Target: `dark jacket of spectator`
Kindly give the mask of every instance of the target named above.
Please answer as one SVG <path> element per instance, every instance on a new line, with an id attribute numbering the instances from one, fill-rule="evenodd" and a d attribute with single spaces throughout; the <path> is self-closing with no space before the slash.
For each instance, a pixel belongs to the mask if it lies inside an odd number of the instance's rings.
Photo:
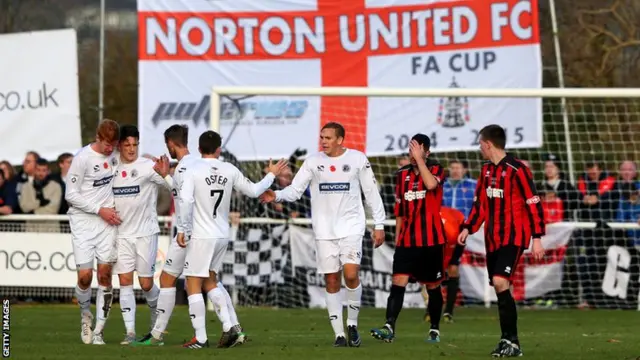
<path id="1" fill-rule="evenodd" d="M 618 210 L 617 211 L 617 221 L 624 222 L 633 222 L 637 223 L 640 222 L 640 182 L 633 184 L 636 188 L 630 188 L 622 192 Z M 627 232 L 629 237 L 633 241 L 635 246 L 640 246 L 640 229 L 629 229 Z"/>
<path id="2" fill-rule="evenodd" d="M 539 191 L 545 194 L 554 193 L 555 195 L 562 203 L 563 212 L 562 217 L 564 221 L 570 221 L 574 220 L 573 211 L 579 208 L 582 197 L 580 193 L 572 184 L 561 176 L 560 178 L 554 182 L 550 182 L 546 180 L 541 183 Z"/>
<path id="3" fill-rule="evenodd" d="M 577 188 L 581 195 L 583 200 L 580 213 L 580 218 L 585 221 L 604 222 L 615 220 L 615 215 L 618 205 L 617 191 L 615 191 L 616 178 L 605 171 L 602 171 L 597 180 L 591 180 L 586 173 L 580 177 L 577 184 Z M 595 196 L 598 200 L 593 204 L 588 204 L 586 201 L 587 196 Z"/>
<path id="4" fill-rule="evenodd" d="M 4 175 L 2 171 L 0 171 L 0 215 L 9 215 L 16 212 L 18 208 L 18 200 L 17 195 L 15 189 L 15 183 L 10 181 L 5 181 Z"/>

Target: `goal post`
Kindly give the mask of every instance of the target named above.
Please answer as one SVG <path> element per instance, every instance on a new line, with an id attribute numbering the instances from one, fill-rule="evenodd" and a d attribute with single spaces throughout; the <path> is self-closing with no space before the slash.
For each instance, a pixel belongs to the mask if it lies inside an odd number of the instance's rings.
<path id="1" fill-rule="evenodd" d="M 389 194 L 392 175 L 405 158 L 411 131 L 422 128 L 432 139 L 432 155 L 451 170 L 461 162 L 467 177 L 477 179 L 481 160 L 477 146 L 477 133 L 482 111 L 493 112 L 495 105 L 511 107 L 510 112 L 495 111 L 491 122 L 505 126 L 508 138 L 537 137 L 535 141 L 508 144 L 507 148 L 531 168 L 551 222 L 544 240 L 548 249 L 545 263 L 535 264 L 527 255 L 514 283 L 518 301 L 527 305 L 572 307 L 583 304 L 594 307 L 640 308 L 640 254 L 633 244 L 639 228 L 638 221 L 618 212 L 621 202 L 637 199 L 625 182 L 629 175 L 629 164 L 639 161 L 640 145 L 634 134 L 640 134 L 640 89 L 622 88 L 535 88 L 528 89 L 463 88 L 453 85 L 449 88 L 284 87 L 213 87 L 211 94 L 210 126 L 222 135 L 230 153 L 242 161 L 243 171 L 254 180 L 259 180 L 266 158 L 278 156 L 288 156 L 302 146 L 308 153 L 318 151 L 319 125 L 328 119 L 342 123 L 348 130 L 346 140 L 353 132 L 369 137 L 377 136 L 384 144 L 369 150 L 370 141 L 363 145 L 376 175 L 387 213 L 387 249 L 379 251 L 363 250 L 363 285 L 369 288 L 365 293 L 365 305 L 374 306 L 384 305 L 389 270 L 382 265 L 393 252 L 393 191 Z M 323 306 L 323 279 L 315 273 L 313 257 L 295 253 L 305 249 L 313 254 L 313 233 L 310 227 L 309 201 L 304 199 L 294 205 L 264 206 L 246 199 L 237 199 L 237 209 L 241 217 L 241 227 L 265 230 L 280 228 L 292 270 L 288 278 L 295 286 L 279 285 L 297 300 L 285 305 Z M 468 246 L 461 264 L 461 285 L 466 303 L 489 303 L 495 300 L 482 275 L 483 237 L 480 233 Z M 595 171 L 606 183 L 600 187 L 602 208 L 587 204 L 582 197 L 593 194 L 587 177 Z M 395 104 L 394 112 L 385 113 L 388 129 L 406 128 L 401 135 L 387 135 L 384 127 L 361 129 L 372 126 L 372 118 L 385 111 L 385 103 Z M 553 187 L 546 177 L 552 175 L 554 166 L 573 190 L 569 196 Z M 411 289 L 408 301 L 415 306 L 422 306 L 419 289 Z M 459 148 L 450 140 L 476 134 Z M 524 125 L 532 128 L 521 133 L 516 125 L 519 117 L 527 118 Z M 285 186 L 291 181 L 292 174 L 276 180 L 276 187 Z M 300 116 L 299 106 L 303 99 L 308 113 Z M 544 272 L 561 275 L 553 277 L 534 277 Z M 294 165 L 299 166 L 304 156 L 294 156 Z M 471 129 L 461 136 L 451 134 L 461 129 Z M 422 101 L 418 107 L 412 105 L 414 101 Z"/>

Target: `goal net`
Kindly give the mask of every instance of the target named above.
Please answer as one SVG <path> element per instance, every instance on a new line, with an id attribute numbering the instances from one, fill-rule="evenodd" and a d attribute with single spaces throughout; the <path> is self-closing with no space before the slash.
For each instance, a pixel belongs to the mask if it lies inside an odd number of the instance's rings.
<path id="1" fill-rule="evenodd" d="M 364 306 L 385 307 L 390 285 L 394 246 L 394 172 L 409 161 L 407 156 L 409 139 L 417 132 L 431 137 L 431 156 L 447 168 L 443 205 L 468 213 L 482 160 L 478 150 L 478 132 L 483 126 L 493 123 L 502 125 L 507 131 L 508 151 L 526 163 L 532 171 L 541 197 L 548 227 L 543 242 L 547 252 L 543 262 L 535 262 L 526 252 L 513 276 L 513 295 L 523 305 L 547 308 L 554 307 L 639 308 L 640 272 L 639 187 L 636 166 L 640 152 L 640 89 L 465 89 L 454 87 L 447 89 L 294 88 L 218 88 L 211 94 L 211 126 L 222 133 L 226 160 L 236 162 L 248 177 L 256 181 L 261 178 L 268 158 L 290 157 L 291 171 L 280 175 L 274 183 L 275 190 L 289 185 L 306 154 L 319 151 L 319 128 L 328 121 L 337 121 L 346 127 L 345 145 L 366 152 L 375 173 L 387 215 L 386 242 L 380 249 L 373 249 L 369 230 L 365 236 L 362 257 L 361 276 Z M 298 202 L 262 205 L 258 201 L 239 196 L 234 199 L 233 207 L 237 217 L 234 227 L 234 238 L 224 267 L 223 282 L 233 290 L 241 304 L 292 307 L 324 306 L 324 278 L 316 273 L 314 236 L 310 224 L 310 199 L 307 191 Z M 487 281 L 483 233 L 479 232 L 470 237 L 458 268 L 461 290 L 457 302 L 466 305 L 490 304 L 496 298 Z M 420 285 L 410 284 L 405 299 L 406 306 L 425 307 Z"/>

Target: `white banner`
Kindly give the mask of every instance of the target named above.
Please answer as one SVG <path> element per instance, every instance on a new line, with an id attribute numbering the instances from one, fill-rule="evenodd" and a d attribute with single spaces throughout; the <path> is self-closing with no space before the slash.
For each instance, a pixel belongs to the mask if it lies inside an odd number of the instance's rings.
<path id="1" fill-rule="evenodd" d="M 74 287 L 77 282 L 77 276 L 70 234 L 7 232 L 0 232 L 0 286 L 54 287 Z M 158 280 L 164 264 L 166 252 L 169 244 L 169 236 L 160 236 L 154 277 Z M 97 288 L 97 276 L 93 277 L 92 287 Z M 134 289 L 140 289 L 138 281 L 134 281 Z M 117 276 L 113 276 L 114 285 L 118 284 Z"/>
<path id="2" fill-rule="evenodd" d="M 65 29 L 0 35 L 0 48 L 4 55 L 0 57 L 0 68 L 2 72 L 0 79 L 0 133 L 5 134 L 0 144 L 1 157 L 16 165 L 21 164 L 27 151 L 35 151 L 48 160 L 53 161 L 63 152 L 75 153 L 82 145 L 81 140 L 76 33 L 74 29 Z"/>
<path id="3" fill-rule="evenodd" d="M 197 150 L 197 137 L 209 127 L 209 96 L 213 86 L 282 86 L 305 87 L 355 86 L 385 88 L 541 88 L 541 62 L 538 23 L 538 1 L 473 0 L 351 0 L 271 1 L 139 0 L 139 123 L 142 151 L 157 154 L 165 153 L 162 132 L 172 124 L 187 124 L 190 128 L 191 150 Z M 258 96 L 236 101 L 222 101 L 220 130 L 229 150 L 241 160 L 287 157 L 297 148 L 317 149 L 320 126 L 329 121 L 339 121 L 347 127 L 346 145 L 363 151 L 372 156 L 400 154 L 407 151 L 409 137 L 419 132 L 430 135 L 434 151 L 477 150 L 478 132 L 486 124 L 499 123 L 507 129 L 509 147 L 514 148 L 540 147 L 542 143 L 541 99 L 485 98 L 408 98 L 274 97 Z"/>
<path id="4" fill-rule="evenodd" d="M 560 223 L 547 226 L 547 233 L 542 239 L 542 244 L 546 251 L 544 260 L 538 263 L 533 260 L 529 249 L 524 252 L 517 270 L 513 275 L 513 290 L 514 298 L 518 301 L 525 299 L 534 298 L 556 290 L 560 290 L 562 284 L 563 270 L 566 248 L 576 227 L 571 223 Z M 484 229 L 482 228 L 476 233 L 469 236 L 460 267 L 460 288 L 465 296 L 488 301 L 498 301 L 493 289 L 489 284 L 489 280 L 485 262 L 485 256 Z"/>

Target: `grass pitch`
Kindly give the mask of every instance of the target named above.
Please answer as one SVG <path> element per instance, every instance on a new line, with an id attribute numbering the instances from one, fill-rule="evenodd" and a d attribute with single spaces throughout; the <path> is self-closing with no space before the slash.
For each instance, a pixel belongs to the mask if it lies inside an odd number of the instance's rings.
<path id="1" fill-rule="evenodd" d="M 119 307 L 114 306 L 105 331 L 106 347 L 81 344 L 79 310 L 73 305 L 16 305 L 11 308 L 11 358 L 41 360 L 102 359 L 208 359 L 219 357 L 226 359 L 276 360 L 285 359 L 338 359 L 361 360 L 384 359 L 491 359 L 489 353 L 497 343 L 499 332 L 497 309 L 456 309 L 455 324 L 443 324 L 441 328 L 442 343 L 434 345 L 423 342 L 429 325 L 422 321 L 423 310 L 403 310 L 399 318 L 396 341 L 390 344 L 379 342 L 370 337 L 369 329 L 383 325 L 384 309 L 364 309 L 360 315 L 360 330 L 364 341 L 360 348 L 332 348 L 333 335 L 325 310 L 252 308 L 239 308 L 238 314 L 251 341 L 241 347 L 229 349 L 215 349 L 220 332 L 220 326 L 214 313 L 207 311 L 207 327 L 212 348 L 199 350 L 183 349 L 179 346 L 193 334 L 186 306 L 178 306 L 175 310 L 165 338 L 166 346 L 154 348 L 127 347 L 119 345 L 125 331 Z M 593 360 L 640 359 L 640 313 L 630 311 L 520 310 L 519 317 L 520 337 L 526 359 L 562 360 L 567 359 Z M 149 316 L 147 306 L 139 305 L 137 315 L 138 337 L 146 332 Z"/>

